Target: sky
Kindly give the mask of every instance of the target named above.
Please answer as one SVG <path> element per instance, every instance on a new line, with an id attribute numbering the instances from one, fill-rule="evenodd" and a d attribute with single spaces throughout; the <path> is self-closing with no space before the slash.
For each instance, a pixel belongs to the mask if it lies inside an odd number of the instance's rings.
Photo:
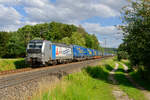
<path id="1" fill-rule="evenodd" d="M 24 26 L 25 25 L 33 25 L 41 23 L 54 21 L 59 22 L 61 22 L 67 24 L 73 24 L 77 26 L 81 25 L 88 33 L 96 35 L 101 45 L 102 46 L 103 46 L 112 47 L 117 48 L 122 41 L 123 36 L 122 35 L 120 30 L 117 30 L 116 26 L 123 24 L 120 18 L 120 12 L 121 8 L 125 6 L 127 4 L 126 0 L 0 0 L 0 31 L 15 31 L 19 28 Z"/>

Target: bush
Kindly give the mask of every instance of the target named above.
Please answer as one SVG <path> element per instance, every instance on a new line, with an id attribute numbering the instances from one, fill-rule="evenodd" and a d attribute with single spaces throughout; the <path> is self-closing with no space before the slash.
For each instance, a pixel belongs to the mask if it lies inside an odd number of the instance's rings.
<path id="1" fill-rule="evenodd" d="M 124 51 L 118 51 L 117 53 L 117 57 L 119 61 L 122 59 L 128 59 L 128 53 Z"/>

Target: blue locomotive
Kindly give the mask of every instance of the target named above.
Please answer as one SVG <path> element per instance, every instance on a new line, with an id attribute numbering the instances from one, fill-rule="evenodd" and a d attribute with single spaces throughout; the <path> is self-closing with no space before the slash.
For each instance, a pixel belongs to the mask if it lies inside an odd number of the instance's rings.
<path id="1" fill-rule="evenodd" d="M 98 58 L 102 56 L 102 52 L 100 52 L 100 51 L 88 48 L 86 48 L 76 45 L 69 45 L 57 43 L 53 43 L 49 41 L 45 40 L 32 40 L 28 43 L 27 48 L 27 53 L 26 62 L 30 65 L 45 65 L 61 63 L 65 63 L 75 61 L 79 61 L 89 59 Z"/>

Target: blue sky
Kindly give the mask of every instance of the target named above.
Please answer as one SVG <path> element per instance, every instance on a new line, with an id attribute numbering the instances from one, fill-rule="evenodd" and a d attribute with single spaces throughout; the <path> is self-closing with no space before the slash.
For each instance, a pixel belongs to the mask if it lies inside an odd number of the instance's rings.
<path id="1" fill-rule="evenodd" d="M 108 41 L 107 42 L 106 46 L 109 47 L 118 47 L 119 44 L 122 43 L 122 36 L 121 31 L 116 28 L 115 26 L 123 24 L 122 23 L 120 19 L 120 12 L 121 8 L 127 4 L 126 0 L 74 0 L 0 0 L 0 10 L 1 8 L 0 15 L 0 30 L 3 31 L 14 31 L 23 26 L 28 24 L 30 25 L 34 25 L 40 23 L 55 21 L 64 23 L 68 24 L 81 25 L 87 32 L 91 34 L 95 34 L 99 40 L 100 44 L 104 47 L 104 40 Z"/>

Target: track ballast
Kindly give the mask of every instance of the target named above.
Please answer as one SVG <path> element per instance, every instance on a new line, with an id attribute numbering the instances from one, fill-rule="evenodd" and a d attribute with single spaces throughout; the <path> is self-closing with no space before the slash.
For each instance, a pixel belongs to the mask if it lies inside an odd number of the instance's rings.
<path id="1" fill-rule="evenodd" d="M 19 84 L 29 81 L 40 78 L 51 75 L 57 75 L 58 77 L 62 77 L 62 76 L 67 74 L 71 72 L 72 70 L 85 67 L 95 62 L 97 62 L 101 59 L 93 59 L 95 60 L 90 60 L 79 62 L 72 63 L 59 65 L 55 65 L 55 66 L 36 69 L 30 70 L 31 71 L 22 72 L 14 74 L 3 76 L 0 77 L 0 89 L 1 89 L 13 86 Z"/>

